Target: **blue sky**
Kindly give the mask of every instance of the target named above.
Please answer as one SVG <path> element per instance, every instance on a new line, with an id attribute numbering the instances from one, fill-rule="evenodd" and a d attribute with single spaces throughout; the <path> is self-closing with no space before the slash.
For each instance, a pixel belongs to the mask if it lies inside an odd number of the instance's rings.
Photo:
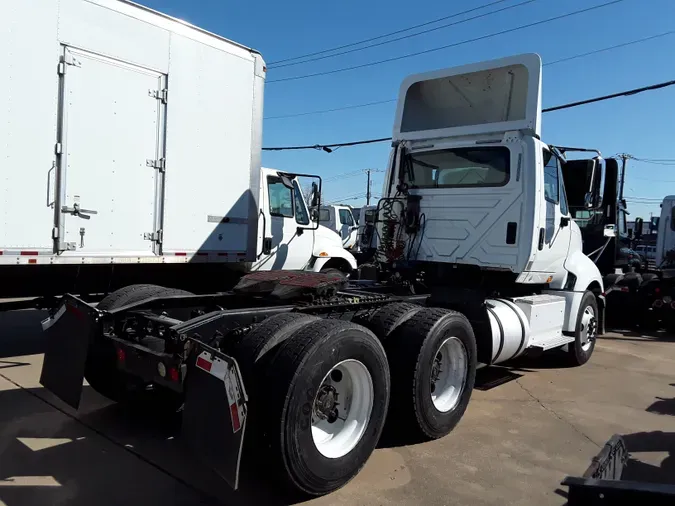
<path id="1" fill-rule="evenodd" d="M 671 0 L 629 0 L 575 16 L 445 50 L 352 71 L 299 80 L 271 83 L 277 79 L 357 65 L 473 38 L 607 2 L 609 0 L 534 0 L 522 6 L 416 37 L 333 58 L 279 69 L 270 66 L 265 94 L 265 117 L 328 109 L 395 98 L 401 80 L 408 74 L 525 52 L 539 52 L 544 63 L 675 30 L 675 2 Z M 254 4 L 216 0 L 141 0 L 145 5 L 180 18 L 260 51 L 268 63 L 373 37 L 486 4 L 492 0 L 466 0 L 461 2 L 382 0 L 361 1 L 346 0 L 321 7 L 317 1 L 299 0 L 288 2 L 260 0 Z M 646 159 L 675 159 L 675 87 L 544 115 L 542 140 L 554 144 L 598 148 L 606 157 L 622 151 Z M 675 33 L 649 41 L 545 67 L 542 99 L 545 107 L 675 79 Z M 274 146 L 338 142 L 390 136 L 395 106 L 394 102 L 344 111 L 264 121 L 264 146 Z M 340 149 L 331 154 L 315 151 L 265 152 L 263 165 L 290 171 L 316 173 L 329 178 L 367 168 L 384 170 L 388 159 L 389 144 L 381 144 Z M 675 192 L 675 166 L 629 161 L 626 192 L 632 217 L 659 213 L 658 204 L 646 204 L 642 198 L 659 199 Z M 365 193 L 365 175 L 352 175 L 325 183 L 324 197 L 328 200 Z M 497 5 L 444 22 L 452 22 L 519 3 L 524 0 L 508 0 Z M 373 193 L 380 194 L 382 173 L 374 174 Z M 347 202 L 360 206 L 362 197 Z"/>

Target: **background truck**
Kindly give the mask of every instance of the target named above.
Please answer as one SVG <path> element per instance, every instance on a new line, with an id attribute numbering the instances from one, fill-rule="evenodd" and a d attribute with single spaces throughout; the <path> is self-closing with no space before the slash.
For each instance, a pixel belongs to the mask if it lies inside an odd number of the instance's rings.
<path id="1" fill-rule="evenodd" d="M 342 205 L 325 205 L 320 208 L 319 213 L 319 221 L 325 225 L 329 229 L 336 233 L 341 238 L 343 247 L 348 250 L 353 250 L 357 247 L 358 223 L 354 216 L 350 206 Z"/>
<path id="2" fill-rule="evenodd" d="M 530 351 L 559 350 L 572 366 L 588 362 L 603 324 L 602 280 L 596 265 L 582 252 L 581 233 L 569 214 L 559 159 L 540 139 L 541 60 L 538 55 L 526 54 L 408 77 L 401 86 L 394 130 L 394 147 L 378 211 L 377 280 L 347 282 L 343 277 L 295 271 L 257 272 L 243 275 L 232 291 L 193 295 L 180 290 L 150 285 L 127 286 L 109 295 L 96 306 L 71 295 L 42 323 L 49 337 L 40 382 L 71 406 L 79 406 L 84 377 L 95 390 L 118 402 L 148 404 L 181 414 L 184 439 L 236 489 L 242 455 L 255 465 L 256 474 L 272 477 L 306 494 L 321 495 L 337 489 L 354 477 L 369 458 L 385 428 L 409 442 L 444 437 L 459 423 L 471 398 L 477 366 L 501 363 Z M 260 221 L 248 220 L 245 236 L 260 238 L 245 251 L 251 258 L 261 247 Z"/>
<path id="3" fill-rule="evenodd" d="M 14 49 L 8 54 L 7 68 L 0 78 L 0 100 L 3 112 L 4 161 L 1 170 L 4 191 L 0 193 L 0 297 L 57 296 L 67 291 L 80 294 L 105 293 L 132 283 L 166 283 L 196 291 L 220 290 L 237 282 L 232 269 L 338 269 L 348 275 L 357 264 L 325 228 L 311 222 L 295 176 L 260 166 L 265 65 L 261 56 L 253 50 L 129 2 L 114 0 L 32 0 L 12 3 L 0 21 L 0 43 Z"/>

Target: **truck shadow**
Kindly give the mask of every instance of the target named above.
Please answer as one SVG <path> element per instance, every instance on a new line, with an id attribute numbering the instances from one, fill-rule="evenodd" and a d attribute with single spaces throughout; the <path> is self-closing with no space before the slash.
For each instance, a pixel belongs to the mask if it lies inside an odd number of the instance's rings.
<path id="1" fill-rule="evenodd" d="M 675 398 L 669 398 L 656 397 L 657 400 L 650 405 L 646 410 L 648 412 L 662 415 L 666 415 L 675 416 Z M 675 383 L 669 385 L 675 387 Z"/>
<path id="2" fill-rule="evenodd" d="M 619 334 L 619 336 L 614 336 L 606 335 L 598 337 L 598 340 L 605 341 L 619 341 L 642 342 L 658 341 L 661 342 L 675 342 L 675 336 L 666 331 L 637 330 L 615 329 L 611 329 L 611 333 Z"/>
<path id="3" fill-rule="evenodd" d="M 299 502 L 297 498 L 281 494 L 280 489 L 257 474 L 255 469 L 244 470 L 240 478 L 240 489 L 235 492 L 213 471 L 200 463 L 181 443 L 179 419 L 151 413 L 132 414 L 119 405 L 108 403 L 86 386 L 81 414 L 75 415 L 43 388 L 0 391 L 0 461 L 0 503 L 34 505 L 67 503 L 76 506 L 130 504 L 284 505 Z"/>
<path id="4" fill-rule="evenodd" d="M 44 353 L 46 341 L 41 329 L 41 320 L 46 317 L 47 311 L 29 310 L 20 310 L 14 311 L 0 312 L 0 359 Z M 0 362 L 0 369 L 4 365 Z"/>

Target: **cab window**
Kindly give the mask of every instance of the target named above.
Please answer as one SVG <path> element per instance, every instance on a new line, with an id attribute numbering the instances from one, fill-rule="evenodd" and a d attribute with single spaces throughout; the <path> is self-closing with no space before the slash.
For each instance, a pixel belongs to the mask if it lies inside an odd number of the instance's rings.
<path id="1" fill-rule="evenodd" d="M 558 204 L 559 200 L 559 177 L 560 169 L 557 157 L 554 156 L 550 151 L 544 150 L 543 152 L 544 168 L 544 183 L 545 199 L 550 202 Z"/>
<path id="2" fill-rule="evenodd" d="M 293 190 L 285 186 L 278 177 L 268 176 L 268 189 L 270 213 L 273 216 L 278 216 L 288 218 L 292 218 L 294 215 L 293 196 Z"/>
<path id="3" fill-rule="evenodd" d="M 340 209 L 339 211 L 339 215 L 340 223 L 343 225 L 347 225 L 351 226 L 354 224 L 353 217 L 351 213 L 348 209 Z"/>

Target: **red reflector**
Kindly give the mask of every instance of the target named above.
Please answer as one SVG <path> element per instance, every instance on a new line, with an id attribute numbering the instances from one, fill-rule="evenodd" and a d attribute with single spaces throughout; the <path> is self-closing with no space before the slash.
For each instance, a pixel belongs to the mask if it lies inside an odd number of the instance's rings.
<path id="1" fill-rule="evenodd" d="M 208 253 L 204 252 L 198 252 L 197 255 L 200 256 L 208 256 Z"/>
<path id="2" fill-rule="evenodd" d="M 169 378 L 173 381 L 179 381 L 179 373 L 177 369 L 173 367 L 172 366 L 169 370 Z"/>
<path id="3" fill-rule="evenodd" d="M 620 291 L 623 292 L 629 292 L 629 288 L 624 286 L 620 288 Z"/>
<path id="4" fill-rule="evenodd" d="M 657 294 L 661 293 L 660 292 L 660 288 L 658 287 L 656 287 L 654 291 Z"/>
<path id="5" fill-rule="evenodd" d="M 231 404 L 230 407 L 231 414 L 233 427 L 234 432 L 238 431 L 241 427 L 241 424 L 236 404 Z"/>
<path id="6" fill-rule="evenodd" d="M 218 256 L 228 256 L 228 253 L 226 252 L 222 252 L 218 253 Z"/>
<path id="7" fill-rule="evenodd" d="M 208 372 L 210 372 L 212 365 L 212 363 L 201 357 L 198 357 L 196 363 L 197 367 L 198 367 Z"/>
<path id="8" fill-rule="evenodd" d="M 247 253 L 239 252 L 241 253 L 237 253 L 237 256 L 245 256 L 246 254 Z"/>
<path id="9" fill-rule="evenodd" d="M 20 254 L 22 256 L 37 256 L 39 252 L 35 251 L 21 251 Z"/>
<path id="10" fill-rule="evenodd" d="M 29 259 L 28 262 L 30 264 L 35 264 L 37 263 L 37 259 Z"/>
<path id="11" fill-rule="evenodd" d="M 177 252 L 173 254 L 176 256 L 187 256 L 187 253 L 183 252 Z"/>
<path id="12" fill-rule="evenodd" d="M 3 255 L 3 251 L 0 251 L 0 255 Z"/>
<path id="13" fill-rule="evenodd" d="M 126 358 L 126 354 L 124 350 L 120 348 L 118 348 L 117 351 L 117 358 L 119 362 L 124 362 Z"/>

